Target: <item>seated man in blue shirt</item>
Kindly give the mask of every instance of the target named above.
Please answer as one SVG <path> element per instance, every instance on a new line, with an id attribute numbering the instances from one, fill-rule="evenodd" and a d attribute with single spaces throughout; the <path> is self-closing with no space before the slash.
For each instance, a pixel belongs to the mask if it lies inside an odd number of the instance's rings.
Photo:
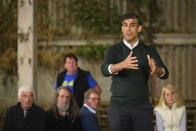
<path id="1" fill-rule="evenodd" d="M 58 74 L 56 83 L 55 88 L 56 91 L 59 86 L 66 87 L 68 87 L 72 92 L 78 104 L 79 108 L 83 105 L 83 98 L 84 92 L 88 90 L 90 88 L 92 88 L 96 90 L 100 93 L 101 93 L 101 89 L 97 83 L 93 78 L 90 73 L 91 72 L 85 71 L 83 70 L 78 67 L 78 62 L 77 64 L 78 59 L 77 58 L 74 54 L 71 53 L 67 54 L 66 54 L 64 58 L 64 66 L 65 70 L 62 72 Z"/>
<path id="2" fill-rule="evenodd" d="M 96 110 L 98 106 L 100 98 L 100 97 L 99 93 L 95 90 L 93 89 L 89 89 L 89 90 L 85 92 L 84 97 L 84 102 L 83 106 L 80 110 L 80 114 L 82 126 L 82 130 L 85 131 L 101 131 L 101 129 L 98 122 L 96 115 Z"/>

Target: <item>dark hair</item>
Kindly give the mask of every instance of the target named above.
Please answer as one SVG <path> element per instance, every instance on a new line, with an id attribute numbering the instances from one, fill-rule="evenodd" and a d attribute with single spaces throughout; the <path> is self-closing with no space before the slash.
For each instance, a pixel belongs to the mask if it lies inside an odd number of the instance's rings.
<path id="1" fill-rule="evenodd" d="M 124 14 L 121 18 L 121 22 L 122 22 L 127 19 L 137 19 L 138 25 L 141 25 L 141 20 L 140 19 L 136 14 L 132 13 L 128 13 Z"/>
<path id="2" fill-rule="evenodd" d="M 70 89 L 66 87 L 59 87 L 56 92 L 54 97 L 54 101 L 52 105 L 49 110 L 49 112 L 51 112 L 54 116 L 57 121 L 59 119 L 58 115 L 59 116 L 58 114 L 57 101 L 59 94 L 60 90 L 65 90 L 69 92 L 70 94 L 70 106 L 68 110 L 68 115 L 69 113 L 68 117 L 72 120 L 75 120 L 79 118 L 79 108 L 72 93 Z"/>
<path id="3" fill-rule="evenodd" d="M 76 63 L 78 60 L 78 59 L 75 54 L 71 53 L 67 53 L 69 54 L 64 55 L 64 63 L 66 63 L 66 58 L 70 58 L 75 59 Z"/>

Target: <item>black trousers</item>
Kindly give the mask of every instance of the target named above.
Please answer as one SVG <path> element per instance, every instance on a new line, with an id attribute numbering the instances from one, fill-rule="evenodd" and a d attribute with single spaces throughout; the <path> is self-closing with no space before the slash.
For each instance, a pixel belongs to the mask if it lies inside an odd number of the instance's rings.
<path id="1" fill-rule="evenodd" d="M 150 103 L 146 103 L 146 104 L 141 105 L 138 107 L 133 108 L 115 107 L 111 107 L 110 105 L 108 112 L 109 122 L 111 131 L 153 131 L 153 126 L 152 122 L 153 118 L 153 109 L 151 104 Z"/>

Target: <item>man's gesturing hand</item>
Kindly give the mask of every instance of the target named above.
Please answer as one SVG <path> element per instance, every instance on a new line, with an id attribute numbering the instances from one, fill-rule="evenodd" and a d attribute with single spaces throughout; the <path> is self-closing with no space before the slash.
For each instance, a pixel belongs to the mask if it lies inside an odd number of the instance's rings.
<path id="1" fill-rule="evenodd" d="M 148 62 L 151 70 L 151 75 L 156 74 L 156 72 L 157 68 L 156 63 L 154 59 L 150 58 L 150 55 L 147 55 Z"/>
<path id="2" fill-rule="evenodd" d="M 114 64 L 111 65 L 110 70 L 112 74 L 115 74 L 124 69 L 139 69 L 137 62 L 138 62 L 137 57 L 132 57 L 133 52 L 132 50 L 125 60 L 121 61 L 120 63 Z"/>
<path id="3" fill-rule="evenodd" d="M 138 62 L 137 57 L 133 57 L 133 55 L 132 57 L 133 51 L 131 51 L 127 58 L 122 62 L 122 64 L 123 68 L 128 69 L 139 69 L 138 64 L 135 64 Z"/>

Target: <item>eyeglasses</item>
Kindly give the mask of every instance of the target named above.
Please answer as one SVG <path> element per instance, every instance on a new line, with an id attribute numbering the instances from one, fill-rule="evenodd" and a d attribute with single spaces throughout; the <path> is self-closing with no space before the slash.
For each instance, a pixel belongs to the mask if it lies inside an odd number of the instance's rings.
<path id="1" fill-rule="evenodd" d="M 90 99 L 93 101 L 100 101 L 100 98 L 87 98 Z"/>

